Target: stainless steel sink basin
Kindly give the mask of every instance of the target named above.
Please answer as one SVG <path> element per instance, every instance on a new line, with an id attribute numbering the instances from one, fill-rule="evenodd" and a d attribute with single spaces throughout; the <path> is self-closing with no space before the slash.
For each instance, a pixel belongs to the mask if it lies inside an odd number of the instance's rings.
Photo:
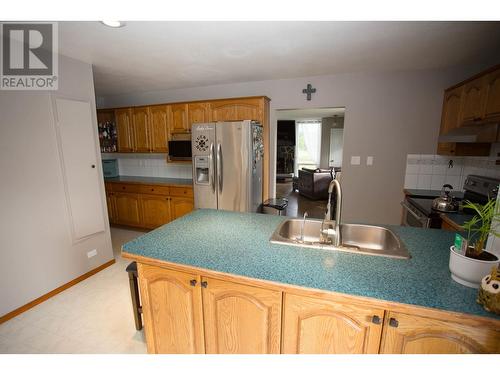
<path id="1" fill-rule="evenodd" d="M 354 253 L 398 258 L 409 259 L 410 255 L 405 247 L 396 234 L 386 228 L 376 226 L 355 224 L 341 224 L 341 233 L 342 245 L 337 247 L 327 242 L 321 242 L 320 234 L 322 220 L 305 220 L 303 242 L 301 239 L 301 233 L 302 219 L 287 219 L 280 224 L 273 234 L 270 240 L 273 243 L 304 247 L 338 251 L 345 251 Z"/>

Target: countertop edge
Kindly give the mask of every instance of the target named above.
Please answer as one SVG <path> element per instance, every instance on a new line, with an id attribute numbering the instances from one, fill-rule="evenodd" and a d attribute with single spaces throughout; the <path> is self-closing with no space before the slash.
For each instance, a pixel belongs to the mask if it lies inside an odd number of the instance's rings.
<path id="1" fill-rule="evenodd" d="M 131 181 L 133 180 L 128 181 L 124 180 L 120 181 L 116 180 L 110 180 L 104 179 L 104 183 L 123 184 L 145 185 L 160 185 L 165 186 L 182 187 L 193 188 L 193 185 L 188 183 L 184 184 L 185 183 L 179 184 L 171 182 L 151 181 Z"/>
<path id="2" fill-rule="evenodd" d="M 253 286 L 259 286 L 281 291 L 295 293 L 305 293 L 312 294 L 318 298 L 329 296 L 338 299 L 354 300 L 360 303 L 368 303 L 374 307 L 397 312 L 413 314 L 435 319 L 448 320 L 452 317 L 458 322 L 462 321 L 467 318 L 467 324 L 493 324 L 493 329 L 500 331 L 500 321 L 499 319 L 454 311 L 385 300 L 372 297 L 354 295 L 333 291 L 311 288 L 291 284 L 287 284 L 269 280 L 252 278 L 247 276 L 227 273 L 189 265 L 171 262 L 129 253 L 121 249 L 123 258 L 133 260 L 137 262 L 154 266 L 169 268 L 178 271 L 190 272 L 195 271 L 208 277 L 221 278 L 230 281 L 238 282 L 247 281 Z"/>

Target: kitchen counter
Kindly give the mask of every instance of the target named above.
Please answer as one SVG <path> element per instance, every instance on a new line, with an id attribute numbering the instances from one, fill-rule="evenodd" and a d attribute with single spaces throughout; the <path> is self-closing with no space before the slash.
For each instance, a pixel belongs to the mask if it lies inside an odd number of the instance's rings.
<path id="1" fill-rule="evenodd" d="M 129 183 L 149 184 L 162 185 L 169 185 L 190 186 L 194 185 L 192 179 L 178 179 L 170 178 L 152 177 L 130 176 L 120 176 L 116 177 L 104 178 L 104 182 Z"/>
<path id="2" fill-rule="evenodd" d="M 451 279 L 448 267 L 450 246 L 453 242 L 454 233 L 441 230 L 394 226 L 386 226 L 400 236 L 412 256 L 409 260 L 396 259 L 334 251 L 311 249 L 269 243 L 269 239 L 274 230 L 285 217 L 259 214 L 241 213 L 203 209 L 194 212 L 123 245 L 124 252 L 158 260 L 262 280 L 395 302 L 498 319 L 500 316 L 487 312 L 475 302 L 477 290 L 460 285 Z"/>

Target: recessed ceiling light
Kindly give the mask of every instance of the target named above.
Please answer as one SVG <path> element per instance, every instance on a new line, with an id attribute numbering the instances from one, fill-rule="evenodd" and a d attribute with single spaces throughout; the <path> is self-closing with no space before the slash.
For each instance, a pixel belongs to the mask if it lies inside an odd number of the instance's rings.
<path id="1" fill-rule="evenodd" d="M 101 21 L 101 23 L 109 27 L 115 28 L 119 28 L 125 26 L 125 23 L 121 21 L 117 21 L 108 20 L 104 21 Z"/>

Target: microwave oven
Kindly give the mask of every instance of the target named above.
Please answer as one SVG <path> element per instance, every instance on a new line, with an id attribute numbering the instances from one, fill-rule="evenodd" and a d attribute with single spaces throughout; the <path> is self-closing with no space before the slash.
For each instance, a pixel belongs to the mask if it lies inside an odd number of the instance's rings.
<path id="1" fill-rule="evenodd" d="M 171 140 L 168 141 L 168 155 L 170 160 L 175 161 L 188 161 L 192 160 L 191 138 L 191 134 L 183 133 L 179 133 L 175 134 L 172 134 Z"/>

